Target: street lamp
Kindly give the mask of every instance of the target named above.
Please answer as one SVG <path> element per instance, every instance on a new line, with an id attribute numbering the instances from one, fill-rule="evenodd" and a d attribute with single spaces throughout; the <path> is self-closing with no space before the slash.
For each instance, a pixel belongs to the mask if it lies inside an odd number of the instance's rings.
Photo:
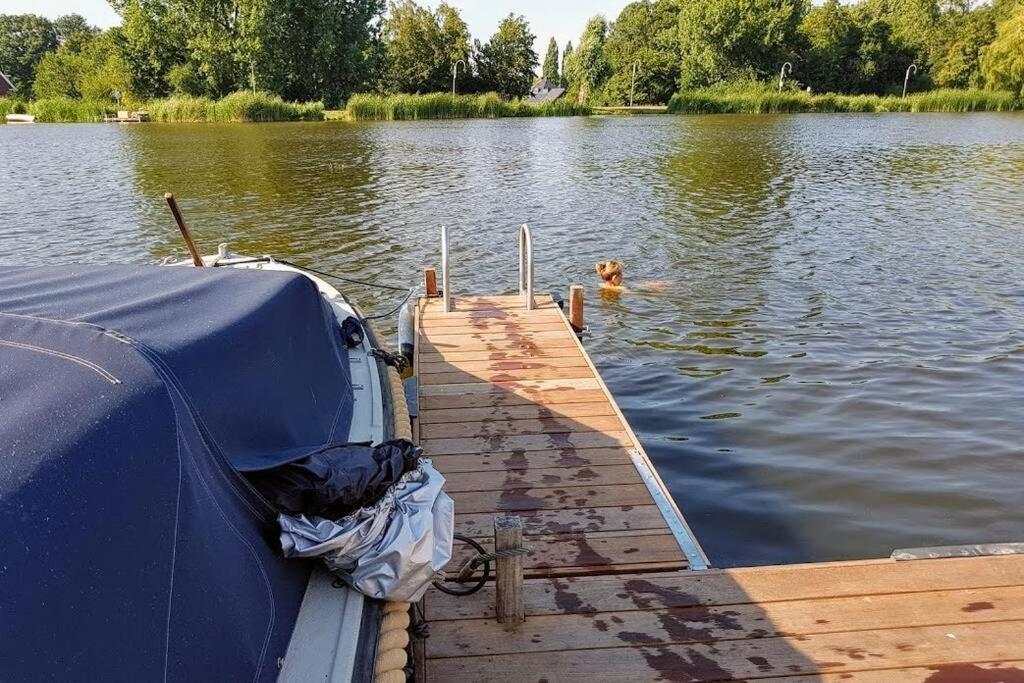
<path id="1" fill-rule="evenodd" d="M 466 68 L 466 64 L 464 60 L 460 59 L 453 65 L 452 88 L 452 95 L 455 96 L 456 92 L 456 74 L 458 65 L 461 64 L 463 65 L 463 72 L 465 73 Z"/>
<path id="2" fill-rule="evenodd" d="M 792 64 L 789 62 L 785 62 L 782 66 L 780 70 L 779 89 L 780 94 L 783 87 L 783 83 L 784 79 L 787 74 L 791 74 L 792 70 Z"/>
<path id="3" fill-rule="evenodd" d="M 905 79 L 903 87 L 903 91 L 902 96 L 904 98 L 906 97 L 908 82 L 912 71 L 916 74 L 917 69 L 916 64 L 912 64 L 906 69 Z"/>
<path id="4" fill-rule="evenodd" d="M 632 66 L 632 74 L 631 87 L 629 101 L 629 106 L 632 107 L 634 95 L 636 74 L 637 72 L 638 62 L 634 62 Z"/>

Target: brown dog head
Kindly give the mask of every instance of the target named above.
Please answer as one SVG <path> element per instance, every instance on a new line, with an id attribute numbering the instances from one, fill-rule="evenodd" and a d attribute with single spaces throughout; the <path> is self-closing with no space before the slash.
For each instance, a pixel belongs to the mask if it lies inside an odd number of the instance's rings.
<path id="1" fill-rule="evenodd" d="M 599 261 L 595 267 L 598 274 L 606 283 L 616 286 L 620 286 L 622 282 L 624 266 L 621 262 L 615 260 Z"/>

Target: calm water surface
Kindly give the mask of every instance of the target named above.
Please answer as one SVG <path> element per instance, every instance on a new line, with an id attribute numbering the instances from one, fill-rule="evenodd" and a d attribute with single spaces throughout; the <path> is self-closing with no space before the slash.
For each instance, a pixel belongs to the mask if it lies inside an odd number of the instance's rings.
<path id="1" fill-rule="evenodd" d="M 588 284 L 588 348 L 715 564 L 719 566 L 886 556 L 894 547 L 1024 540 L 1024 115 L 885 115 L 658 117 L 359 124 L 0 126 L 0 262 L 153 262 L 183 250 L 160 196 L 175 192 L 196 235 L 209 253 L 223 240 L 242 253 L 270 253 L 363 278 L 415 284 L 424 265 L 438 264 L 438 226 L 445 222 L 453 230 L 453 290 L 478 293 L 513 290 L 516 278 L 516 225 L 528 220 L 535 230 L 538 289 L 564 290 L 572 281 Z M 663 289 L 603 297 L 594 285 L 593 262 L 604 257 L 624 260 L 629 282 L 668 281 Z M 386 311 L 390 296 L 350 289 L 371 310 Z"/>

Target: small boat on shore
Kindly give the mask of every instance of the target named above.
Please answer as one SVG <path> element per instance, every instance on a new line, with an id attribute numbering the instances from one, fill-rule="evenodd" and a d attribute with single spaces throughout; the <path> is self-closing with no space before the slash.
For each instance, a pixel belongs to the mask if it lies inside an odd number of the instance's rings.
<path id="1" fill-rule="evenodd" d="M 145 111 L 137 111 L 119 110 L 116 116 L 105 115 L 102 122 L 115 123 L 142 123 L 150 121 L 149 113 Z"/>
<path id="2" fill-rule="evenodd" d="M 20 114 L 13 113 L 5 115 L 6 122 L 10 124 L 25 124 L 34 123 L 35 119 L 35 115 L 25 114 Z"/>

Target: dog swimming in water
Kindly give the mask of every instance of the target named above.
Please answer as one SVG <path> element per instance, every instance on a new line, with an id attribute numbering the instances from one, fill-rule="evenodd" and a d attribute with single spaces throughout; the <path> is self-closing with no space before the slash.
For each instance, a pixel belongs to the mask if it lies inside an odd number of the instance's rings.
<path id="1" fill-rule="evenodd" d="M 613 260 L 606 260 L 595 263 L 595 270 L 602 279 L 601 290 L 611 296 L 630 291 L 623 285 L 624 273 L 624 265 L 621 261 Z M 656 293 L 668 288 L 669 281 L 662 280 L 642 283 L 637 286 L 637 291 L 645 293 Z"/>
<path id="2" fill-rule="evenodd" d="M 624 267 L 620 261 L 614 260 L 598 261 L 595 266 L 596 271 L 602 279 L 602 287 L 621 288 L 622 286 Z"/>

